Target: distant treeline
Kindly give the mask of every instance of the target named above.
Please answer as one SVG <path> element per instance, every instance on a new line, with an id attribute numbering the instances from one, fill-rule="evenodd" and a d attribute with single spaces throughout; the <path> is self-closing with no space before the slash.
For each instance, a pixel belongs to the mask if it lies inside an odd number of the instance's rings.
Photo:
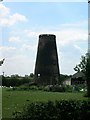
<path id="1" fill-rule="evenodd" d="M 1 76 L 2 86 L 5 86 L 10 87 L 10 86 L 14 87 L 22 85 L 26 83 L 29 83 L 33 81 L 34 79 L 34 77 L 32 73 L 29 77 L 28 75 L 24 77 L 16 75 L 8 76 L 2 76 L 4 75 Z M 0 83 L 1 83 L 1 82 L 0 81 Z"/>
<path id="2" fill-rule="evenodd" d="M 10 86 L 14 87 L 26 84 L 30 83 L 34 83 L 34 75 L 32 72 L 29 77 L 28 75 L 27 75 L 23 77 L 18 75 L 7 76 L 3 76 L 2 74 L 0 81 L 0 83 L 3 87 L 4 86 L 10 87 Z M 71 76 L 61 74 L 60 77 L 61 84 L 65 79 L 66 79 Z"/>

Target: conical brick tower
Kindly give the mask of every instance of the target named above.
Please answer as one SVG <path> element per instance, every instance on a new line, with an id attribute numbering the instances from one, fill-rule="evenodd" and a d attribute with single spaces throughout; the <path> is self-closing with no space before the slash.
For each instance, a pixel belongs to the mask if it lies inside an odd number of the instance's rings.
<path id="1" fill-rule="evenodd" d="M 58 84 L 60 79 L 59 78 L 60 73 L 59 70 L 58 57 L 57 50 L 56 41 L 56 37 L 55 35 L 47 34 L 41 34 L 43 35 L 39 35 L 39 41 L 38 45 L 37 54 L 35 68 L 35 83 L 39 85 L 53 85 Z"/>

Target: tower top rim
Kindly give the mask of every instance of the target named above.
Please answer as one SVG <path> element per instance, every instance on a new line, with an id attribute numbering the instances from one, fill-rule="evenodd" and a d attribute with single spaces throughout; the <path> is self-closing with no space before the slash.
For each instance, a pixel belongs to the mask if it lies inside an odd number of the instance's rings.
<path id="1" fill-rule="evenodd" d="M 56 37 L 56 35 L 52 34 L 40 34 L 39 37 L 44 37 L 45 36 L 46 37 L 51 36 Z"/>

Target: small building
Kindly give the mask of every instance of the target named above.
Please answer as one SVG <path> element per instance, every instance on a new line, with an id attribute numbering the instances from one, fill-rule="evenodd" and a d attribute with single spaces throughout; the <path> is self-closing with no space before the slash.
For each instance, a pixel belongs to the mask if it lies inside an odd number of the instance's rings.
<path id="1" fill-rule="evenodd" d="M 84 73 L 80 72 L 78 72 L 74 74 L 71 79 L 71 85 L 84 84 L 85 82 L 85 78 Z"/>
<path id="2" fill-rule="evenodd" d="M 63 85 L 71 85 L 71 77 L 69 78 L 65 80 L 64 79 Z"/>
<path id="3" fill-rule="evenodd" d="M 63 82 L 63 85 L 74 85 L 85 84 L 86 83 L 84 73 L 80 72 L 78 72 L 74 74 L 69 78 L 67 79 Z"/>

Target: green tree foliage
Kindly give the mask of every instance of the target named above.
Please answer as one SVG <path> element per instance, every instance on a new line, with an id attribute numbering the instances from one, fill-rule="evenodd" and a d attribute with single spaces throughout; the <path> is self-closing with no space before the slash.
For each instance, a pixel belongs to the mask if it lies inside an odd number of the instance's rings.
<path id="1" fill-rule="evenodd" d="M 32 73 L 30 73 L 30 77 L 34 77 L 34 74 Z"/>
<path id="2" fill-rule="evenodd" d="M 60 77 L 61 85 L 65 79 L 67 79 L 71 77 L 71 75 L 68 75 L 60 74 Z"/>
<path id="3" fill-rule="evenodd" d="M 88 54 L 86 67 L 86 75 L 87 85 L 88 93 L 88 97 L 90 97 L 90 54 Z"/>
<path id="4" fill-rule="evenodd" d="M 90 113 L 89 108 L 88 110 L 89 106 L 89 101 L 77 101 L 73 100 L 75 101 L 71 100 L 70 101 L 66 100 L 62 100 L 60 101 L 54 101 L 56 102 L 48 101 L 47 103 L 39 102 L 28 104 L 28 106 L 25 105 L 24 109 L 22 110 L 24 111 L 18 111 L 13 113 L 14 118 L 12 119 L 16 120 L 18 119 L 19 120 L 88 120 Z"/>
<path id="5" fill-rule="evenodd" d="M 79 64 L 75 66 L 77 67 L 74 68 L 75 71 L 80 72 L 80 71 L 84 73 L 86 81 L 87 81 L 87 94 L 89 98 L 90 96 L 90 54 L 88 53 L 87 52 L 85 56 L 81 56 L 81 60 Z"/>
<path id="6" fill-rule="evenodd" d="M 5 59 L 1 60 L 0 61 L 0 66 L 3 64 Z"/>
<path id="7" fill-rule="evenodd" d="M 2 76 L 2 86 L 5 86 L 10 87 L 10 86 L 14 87 L 26 84 L 27 82 L 27 84 L 33 81 L 33 79 L 32 79 L 29 77 L 30 78 L 26 77 L 22 77 L 17 75 L 13 75 L 10 77 L 6 76 L 8 77 Z"/>

